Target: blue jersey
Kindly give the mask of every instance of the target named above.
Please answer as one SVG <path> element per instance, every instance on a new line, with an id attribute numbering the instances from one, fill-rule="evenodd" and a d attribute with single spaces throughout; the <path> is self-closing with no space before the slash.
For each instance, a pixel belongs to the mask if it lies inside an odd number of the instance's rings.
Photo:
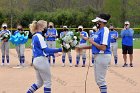
<path id="1" fill-rule="evenodd" d="M 93 32 L 89 34 L 90 39 L 91 38 L 94 38 L 94 36 L 96 32 Z"/>
<path id="2" fill-rule="evenodd" d="M 48 56 L 49 52 L 50 53 L 62 52 L 62 49 L 61 48 L 57 49 L 54 49 L 48 48 L 43 36 L 42 37 L 42 33 L 41 32 L 37 32 L 32 38 L 32 45 L 33 49 L 32 47 L 33 51 L 33 55 L 35 59 L 35 57 L 44 56 Z"/>
<path id="3" fill-rule="evenodd" d="M 53 35 L 58 36 L 57 30 L 54 28 L 48 28 L 47 33 L 46 31 L 46 35 L 52 34 L 47 38 L 46 37 L 47 41 L 55 41 L 56 37 L 52 36 Z"/>
<path id="4" fill-rule="evenodd" d="M 71 31 L 67 31 L 65 32 L 61 32 L 60 34 L 60 38 L 64 37 L 63 36 L 68 34 L 73 35 L 73 32 Z"/>
<path id="5" fill-rule="evenodd" d="M 114 30 L 112 31 L 110 31 L 111 39 L 111 43 L 114 43 L 118 41 L 113 37 L 119 38 L 118 37 L 118 32 Z"/>
<path id="6" fill-rule="evenodd" d="M 106 45 L 106 50 L 105 51 L 101 50 L 100 50 L 96 47 L 93 45 L 92 46 L 92 54 L 111 54 L 110 47 L 110 39 L 111 37 L 109 33 L 109 29 L 106 27 L 102 27 L 104 28 L 101 28 L 95 33 L 94 38 L 94 42 L 96 42 L 98 44 L 102 45 Z"/>
<path id="7" fill-rule="evenodd" d="M 125 29 L 121 31 L 122 43 L 124 45 L 129 46 L 133 46 L 133 36 L 134 32 L 133 29 L 129 28 L 130 29 Z"/>
<path id="8" fill-rule="evenodd" d="M 88 37 L 88 33 L 84 31 L 80 32 L 80 35 L 81 33 L 84 37 Z M 87 41 L 85 39 L 81 38 L 80 39 L 80 44 L 86 43 Z"/>
<path id="9" fill-rule="evenodd" d="M 1 30 L 0 32 L 0 36 L 2 34 L 9 33 L 11 36 L 11 32 L 8 30 Z"/>

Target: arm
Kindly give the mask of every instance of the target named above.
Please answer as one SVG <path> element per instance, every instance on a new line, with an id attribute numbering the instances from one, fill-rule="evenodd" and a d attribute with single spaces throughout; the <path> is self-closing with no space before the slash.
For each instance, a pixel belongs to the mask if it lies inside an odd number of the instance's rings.
<path id="1" fill-rule="evenodd" d="M 116 36 L 114 38 L 117 40 L 119 36 L 117 30 L 116 32 Z"/>
<path id="2" fill-rule="evenodd" d="M 88 33 L 84 34 L 86 35 L 81 35 L 81 36 L 84 40 L 88 40 Z"/>
<path id="3" fill-rule="evenodd" d="M 51 35 L 56 38 L 58 35 L 57 30 L 55 28 L 54 31 L 55 34 Z"/>
<path id="4" fill-rule="evenodd" d="M 103 45 L 97 44 L 97 43 L 92 40 L 94 39 L 89 39 L 89 42 L 99 49 L 100 50 L 101 50 L 105 51 L 106 49 L 106 45 L 101 44 Z"/>
<path id="5" fill-rule="evenodd" d="M 131 28 L 129 31 L 129 36 L 133 36 L 134 32 Z"/>
<path id="6" fill-rule="evenodd" d="M 122 29 L 121 34 L 122 39 L 125 35 L 124 34 L 124 30 L 123 31 Z"/>
<path id="7" fill-rule="evenodd" d="M 51 48 L 45 47 L 47 48 L 43 48 L 44 52 L 47 53 L 53 53 L 62 52 L 62 48 L 58 48 L 54 49 L 55 48 Z"/>

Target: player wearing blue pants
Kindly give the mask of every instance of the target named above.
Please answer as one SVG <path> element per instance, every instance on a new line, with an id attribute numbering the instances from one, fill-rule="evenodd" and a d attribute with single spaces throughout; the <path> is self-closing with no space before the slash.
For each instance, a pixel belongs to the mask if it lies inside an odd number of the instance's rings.
<path id="1" fill-rule="evenodd" d="M 119 63 L 118 62 L 118 54 L 117 53 L 118 45 L 117 41 L 118 37 L 118 32 L 114 30 L 114 27 L 112 26 L 110 26 L 110 30 L 111 40 L 111 44 L 110 45 L 112 53 L 114 57 L 115 64 Z"/>
<path id="2" fill-rule="evenodd" d="M 94 68 L 95 80 L 100 89 L 100 93 L 107 93 L 107 85 L 105 79 L 106 74 L 108 67 L 109 64 L 111 60 L 110 42 L 110 38 L 111 38 L 109 33 L 109 29 L 106 26 L 107 22 L 110 18 L 110 15 L 106 14 L 101 14 L 97 17 L 95 18 L 97 19 L 92 20 L 92 22 L 96 22 L 97 28 L 99 29 L 95 35 L 94 39 L 89 39 L 89 42 L 94 46 L 90 46 L 81 48 L 82 49 L 88 49 L 92 48 L 92 54 L 94 54 L 94 59 L 95 57 L 94 62 L 95 60 L 94 64 Z"/>
<path id="3" fill-rule="evenodd" d="M 19 67 L 20 66 L 24 66 L 25 58 L 24 54 L 25 48 L 25 44 L 20 44 L 16 46 L 16 49 L 20 63 Z M 18 34 L 23 31 L 23 29 L 21 25 L 18 25 L 17 28 L 18 30 L 14 32 L 14 35 Z"/>
<path id="4" fill-rule="evenodd" d="M 33 21 L 31 25 L 30 23 L 30 30 L 35 33 L 32 38 L 33 55 L 34 55 L 33 65 L 35 69 L 36 72 L 37 82 L 30 87 L 27 92 L 28 93 L 33 93 L 38 89 L 44 84 L 44 93 L 51 93 L 51 78 L 50 65 L 48 61 L 48 56 L 45 54 L 53 53 L 62 52 L 62 48 L 56 49 L 54 49 L 48 48 L 43 36 L 42 37 L 42 32 L 47 25 L 47 22 L 43 20 L 38 20 L 40 21 Z"/>
<path id="5" fill-rule="evenodd" d="M 87 45 L 87 41 L 86 41 L 88 38 L 88 33 L 84 31 L 83 30 L 83 26 L 78 26 L 78 30 L 80 33 L 81 39 L 80 37 L 80 42 L 78 46 L 82 47 L 80 46 L 86 46 Z M 83 51 L 77 52 L 76 59 L 76 63 L 75 67 L 78 67 L 80 59 L 81 54 L 82 56 L 83 63 L 82 67 L 85 67 L 86 59 L 86 50 L 81 50 Z"/>
<path id="6" fill-rule="evenodd" d="M 63 61 L 62 67 L 66 66 L 65 65 L 65 60 L 66 54 L 68 54 L 69 61 L 70 63 L 70 67 L 72 67 L 72 57 L 71 52 L 67 52 L 67 53 L 63 53 L 62 58 L 62 63 Z M 63 32 L 60 33 L 60 38 L 61 38 L 68 33 L 68 29 L 67 26 L 63 26 Z"/>
<path id="7" fill-rule="evenodd" d="M 127 54 L 129 54 L 130 62 L 130 67 L 133 67 L 133 62 L 132 64 L 133 58 L 133 36 L 134 32 L 132 28 L 130 28 L 130 22 L 128 21 L 127 20 L 124 24 L 124 28 L 121 32 L 122 42 L 122 51 L 124 62 L 124 63 L 123 67 L 127 67 L 128 66 L 127 61 Z"/>
<path id="8" fill-rule="evenodd" d="M 48 47 L 51 48 L 56 48 L 56 38 L 58 35 L 57 31 L 54 27 L 54 24 L 51 22 L 49 22 L 49 27 L 45 35 L 47 42 Z M 55 63 L 55 57 L 53 53 L 50 53 L 49 56 L 49 63 L 51 63 L 51 55 L 53 58 L 53 66 Z"/>
<path id="9" fill-rule="evenodd" d="M 98 30 L 96 26 L 95 25 L 92 29 L 92 30 L 89 31 L 89 38 L 93 38 L 94 40 L 94 36 L 95 34 Z M 94 54 L 92 54 L 92 64 L 90 64 L 90 67 L 92 67 L 94 63 Z"/>
<path id="10" fill-rule="evenodd" d="M 9 41 L 6 39 L 5 39 L 1 41 L 1 45 L 2 59 L 2 64 L 1 65 L 3 66 L 5 62 L 5 58 L 6 56 L 7 64 L 8 66 L 9 64 Z M 1 30 L 0 35 L 0 37 L 6 33 L 12 34 L 11 33 L 7 28 L 7 24 L 5 23 L 3 23 L 2 26 L 3 30 Z"/>

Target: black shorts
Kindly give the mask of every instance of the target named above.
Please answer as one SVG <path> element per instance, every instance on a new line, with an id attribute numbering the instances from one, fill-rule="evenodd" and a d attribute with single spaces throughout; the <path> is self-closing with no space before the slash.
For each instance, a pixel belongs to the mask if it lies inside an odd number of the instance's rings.
<path id="1" fill-rule="evenodd" d="M 133 54 L 133 46 L 127 46 L 122 44 L 122 54 Z"/>

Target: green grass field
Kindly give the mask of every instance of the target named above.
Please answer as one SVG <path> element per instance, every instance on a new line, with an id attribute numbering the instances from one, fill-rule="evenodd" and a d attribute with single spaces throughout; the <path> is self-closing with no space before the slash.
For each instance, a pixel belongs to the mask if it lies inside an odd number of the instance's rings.
<path id="1" fill-rule="evenodd" d="M 140 39 L 135 39 L 134 42 L 134 49 L 140 49 Z M 26 44 L 26 48 L 29 48 L 31 45 L 31 40 L 30 38 Z M 121 39 L 119 37 L 118 42 L 119 48 L 121 48 Z M 10 48 L 15 48 L 15 44 L 14 46 L 11 42 L 10 44 Z M 57 41 L 56 46 L 59 47 L 60 47 L 59 41 Z"/>

